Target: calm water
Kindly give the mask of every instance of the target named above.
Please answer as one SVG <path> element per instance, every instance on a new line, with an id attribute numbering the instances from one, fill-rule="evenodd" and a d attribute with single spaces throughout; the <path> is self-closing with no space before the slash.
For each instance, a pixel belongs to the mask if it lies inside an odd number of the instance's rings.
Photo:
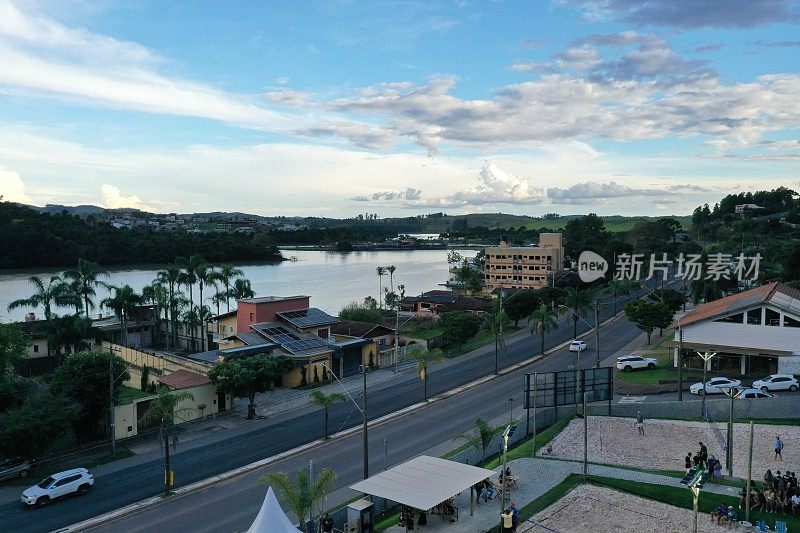
<path id="1" fill-rule="evenodd" d="M 407 296 L 438 288 L 448 279 L 447 250 L 388 251 L 338 253 L 334 252 L 289 250 L 284 252 L 285 257 L 295 257 L 298 261 L 287 261 L 272 265 L 238 265 L 252 284 L 257 296 L 275 296 L 307 295 L 311 297 L 311 305 L 334 315 L 343 307 L 353 301 L 361 301 L 369 294 L 377 299 L 379 288 L 376 266 L 395 265 L 395 284 L 405 284 Z M 0 320 L 4 322 L 22 320 L 27 310 L 22 308 L 7 312 L 8 303 L 17 299 L 29 297 L 33 291 L 27 279 L 33 273 L 47 279 L 60 271 L 27 271 L 0 271 Z M 158 267 L 112 270 L 108 283 L 116 285 L 130 284 L 137 292 L 153 281 L 158 271 Z M 109 294 L 101 288 L 97 288 L 96 304 Z M 213 295 L 214 288 L 204 290 L 204 298 Z M 38 317 L 43 317 L 43 309 L 35 309 Z M 465 255 L 472 255 L 472 251 L 464 250 Z M 384 287 L 390 281 L 384 276 Z M 196 287 L 193 295 L 198 298 Z"/>

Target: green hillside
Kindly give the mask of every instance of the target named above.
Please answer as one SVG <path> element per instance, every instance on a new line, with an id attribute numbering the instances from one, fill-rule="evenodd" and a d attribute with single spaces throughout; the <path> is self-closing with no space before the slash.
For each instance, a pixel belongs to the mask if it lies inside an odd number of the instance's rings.
<path id="1" fill-rule="evenodd" d="M 610 232 L 622 232 L 631 230 L 637 223 L 657 220 L 661 218 L 669 217 L 679 221 L 685 230 L 691 228 L 691 216 L 672 216 L 666 215 L 662 217 L 633 216 L 629 217 L 616 215 L 614 216 L 601 216 L 605 226 Z M 570 215 L 548 220 L 537 219 L 524 223 L 526 228 L 535 230 L 550 229 L 556 230 L 563 229 L 569 220 L 579 217 L 583 215 Z"/>

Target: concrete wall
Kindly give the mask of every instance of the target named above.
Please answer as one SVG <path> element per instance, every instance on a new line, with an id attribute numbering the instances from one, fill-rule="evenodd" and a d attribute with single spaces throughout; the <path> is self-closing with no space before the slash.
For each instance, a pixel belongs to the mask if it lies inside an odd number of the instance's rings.
<path id="1" fill-rule="evenodd" d="M 31 344 L 28 348 L 26 354 L 28 359 L 44 357 L 48 357 L 48 343 L 46 338 L 36 338 L 31 340 Z"/>
<path id="2" fill-rule="evenodd" d="M 258 303 L 253 303 L 242 300 L 237 301 L 237 331 L 241 332 L 245 332 L 249 331 L 249 326 L 254 323 L 267 322 L 275 321 L 277 312 L 284 312 L 309 308 L 310 297 L 298 297 L 300 298 L 283 299 Z"/>
<path id="3" fill-rule="evenodd" d="M 119 356 L 128 363 L 136 367 L 141 368 L 146 365 L 153 369 L 157 369 L 161 374 L 174 372 L 180 369 L 185 369 L 206 376 L 212 365 L 207 365 L 202 363 L 177 356 L 164 353 L 148 352 L 103 341 L 101 350 L 107 352 L 109 348 L 113 349 L 115 354 Z"/>

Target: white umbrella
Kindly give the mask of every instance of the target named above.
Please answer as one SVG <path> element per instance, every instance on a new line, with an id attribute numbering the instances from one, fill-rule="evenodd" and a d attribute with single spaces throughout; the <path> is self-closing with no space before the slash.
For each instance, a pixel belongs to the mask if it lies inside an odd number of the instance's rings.
<path id="1" fill-rule="evenodd" d="M 299 533 L 300 530 L 297 529 L 282 509 L 277 499 L 274 494 L 272 487 L 270 486 L 260 510 L 253 523 L 249 528 L 247 533 Z"/>

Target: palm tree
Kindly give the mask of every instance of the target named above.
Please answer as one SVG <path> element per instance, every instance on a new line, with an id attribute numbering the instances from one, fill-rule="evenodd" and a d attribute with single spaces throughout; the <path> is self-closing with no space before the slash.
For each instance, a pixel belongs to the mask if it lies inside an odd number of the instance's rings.
<path id="1" fill-rule="evenodd" d="M 543 355 L 544 351 L 545 333 L 559 328 L 557 320 L 558 313 L 554 310 L 545 304 L 541 304 L 529 317 L 532 334 L 535 330 L 540 336 L 541 347 L 540 352 Z"/>
<path id="2" fill-rule="evenodd" d="M 203 292 L 204 286 L 210 286 L 217 287 L 213 274 L 213 268 L 204 263 L 198 266 L 196 270 L 196 275 L 199 288 L 199 306 L 208 308 L 204 304 Z M 206 345 L 206 337 L 204 327 L 207 321 L 201 316 L 200 330 L 201 338 L 201 351 L 205 351 Z"/>
<path id="3" fill-rule="evenodd" d="M 156 332 L 160 332 L 161 316 L 162 309 L 166 309 L 167 301 L 167 289 L 162 285 L 156 281 L 144 287 L 143 287 L 141 296 L 144 303 L 150 302 L 154 307 L 156 322 L 155 326 L 152 331 L 151 339 L 156 342 Z"/>
<path id="4" fill-rule="evenodd" d="M 251 285 L 249 280 L 244 278 L 240 278 L 235 280 L 233 285 L 231 289 L 231 297 L 236 300 L 251 298 L 255 297 L 256 293 L 252 290 Z"/>
<path id="5" fill-rule="evenodd" d="M 329 408 L 334 404 L 345 400 L 344 394 L 337 392 L 333 392 L 326 394 L 322 389 L 315 389 L 309 394 L 311 402 L 322 407 L 324 411 L 324 440 L 327 440 L 329 436 L 328 430 Z"/>
<path id="6" fill-rule="evenodd" d="M 192 308 L 189 305 L 189 309 L 184 312 L 183 317 L 186 327 L 187 333 L 190 338 L 191 346 L 189 349 L 193 352 L 196 351 L 196 335 L 195 337 L 196 330 L 200 323 L 200 317 L 197 309 Z"/>
<path id="7" fill-rule="evenodd" d="M 216 314 L 220 315 L 221 312 L 220 307 L 222 303 L 229 300 L 229 291 L 221 291 L 217 290 L 210 300 L 216 307 Z"/>
<path id="8" fill-rule="evenodd" d="M 139 420 L 139 427 L 151 427 L 159 425 L 162 434 L 175 424 L 176 417 L 180 418 L 181 414 L 188 412 L 189 408 L 180 409 L 176 411 L 176 407 L 182 402 L 187 400 L 194 401 L 194 395 L 187 391 L 170 392 L 167 388 L 163 387 L 158 390 L 156 397 L 151 400 L 148 409 Z"/>
<path id="9" fill-rule="evenodd" d="M 385 269 L 388 274 L 390 278 L 390 283 L 391 291 L 394 295 L 394 290 L 393 275 L 396 269 L 395 265 L 390 265 L 385 268 Z"/>
<path id="10" fill-rule="evenodd" d="M 81 258 L 79 260 L 77 269 L 65 271 L 63 276 L 70 279 L 77 284 L 78 290 L 84 301 L 84 312 L 87 317 L 89 316 L 89 310 L 95 308 L 92 298 L 96 296 L 96 292 L 95 288 L 103 284 L 99 278 L 101 277 L 109 277 L 108 272 L 102 269 L 98 263 L 85 260 Z"/>
<path id="11" fill-rule="evenodd" d="M 507 315 L 502 305 L 502 300 L 498 300 L 492 313 L 486 315 L 483 325 L 485 330 L 489 331 L 493 334 L 495 342 L 495 367 L 494 372 L 496 376 L 499 372 L 499 348 L 504 328 L 507 324 L 509 320 Z"/>
<path id="12" fill-rule="evenodd" d="M 272 485 L 280 495 L 285 504 L 289 507 L 298 519 L 304 532 L 308 533 L 307 521 L 310 514 L 318 504 L 323 501 L 336 479 L 334 471 L 329 468 L 324 468 L 317 475 L 315 480 L 310 480 L 308 472 L 304 469 L 298 469 L 294 481 L 283 473 L 267 473 L 258 478 L 258 483 L 264 485 Z"/>
<path id="13" fill-rule="evenodd" d="M 481 454 L 482 458 L 482 464 L 486 464 L 486 454 L 494 436 L 499 433 L 502 427 L 494 427 L 490 425 L 482 418 L 476 418 L 474 425 L 474 434 L 464 434 L 459 437 L 465 440 Z"/>
<path id="14" fill-rule="evenodd" d="M 171 265 L 158 272 L 156 280 L 162 284 L 167 285 L 168 291 L 169 321 L 170 327 L 170 345 L 172 349 L 175 349 L 177 342 L 177 325 L 178 317 L 176 301 L 176 289 L 179 285 L 181 281 L 181 273 L 180 268 L 176 265 Z"/>
<path id="15" fill-rule="evenodd" d="M 230 290 L 231 284 L 236 277 L 243 276 L 243 272 L 241 269 L 233 267 L 232 265 L 225 264 L 218 267 L 213 271 L 212 276 L 214 280 L 220 282 L 225 288 L 224 295 L 225 293 L 225 299 L 227 306 L 227 312 L 230 312 Z"/>
<path id="16" fill-rule="evenodd" d="M 114 311 L 121 324 L 123 336 L 123 345 L 128 346 L 127 329 L 127 320 L 142 302 L 141 296 L 136 293 L 133 288 L 126 284 L 123 287 L 109 286 L 114 295 L 106 298 L 101 303 L 105 306 Z"/>
<path id="17" fill-rule="evenodd" d="M 198 282 L 197 275 L 197 269 L 205 265 L 205 262 L 201 256 L 197 255 L 193 255 L 189 258 L 181 257 L 177 258 L 176 262 L 183 270 L 181 278 L 181 283 L 189 288 L 189 295 L 190 305 L 194 308 L 193 293 L 193 285 Z"/>
<path id="18" fill-rule="evenodd" d="M 414 345 L 406 350 L 406 356 L 417 361 L 417 368 L 420 378 L 423 383 L 424 401 L 428 402 L 427 391 L 428 368 L 431 363 L 440 362 L 443 358 L 442 351 L 438 348 L 431 350 L 426 349 L 419 345 Z"/>
<path id="19" fill-rule="evenodd" d="M 630 291 L 630 284 L 627 280 L 619 279 L 613 279 L 608 282 L 606 289 L 612 294 L 613 298 L 613 314 L 617 315 L 616 314 L 617 308 L 617 296 L 623 294 L 628 294 Z"/>
<path id="20" fill-rule="evenodd" d="M 384 267 L 380 266 L 376 268 L 376 272 L 379 277 L 379 308 L 383 310 L 383 296 L 382 279 L 386 272 Z"/>
<path id="21" fill-rule="evenodd" d="M 24 307 L 43 307 L 44 315 L 47 325 L 48 330 L 52 335 L 52 324 L 51 319 L 53 318 L 52 307 L 56 306 L 69 305 L 75 301 L 65 294 L 64 281 L 57 275 L 51 277 L 46 286 L 44 282 L 39 276 L 32 276 L 28 278 L 29 282 L 34 286 L 35 290 L 34 294 L 27 298 L 15 300 L 10 303 L 7 308 L 10 311 L 17 308 Z M 50 348 L 48 342 L 48 357 L 50 354 Z"/>
<path id="22" fill-rule="evenodd" d="M 61 296 L 64 302 L 60 305 L 67 306 L 72 306 L 75 310 L 75 315 L 83 313 L 84 303 L 81 292 L 80 285 L 75 281 L 69 281 L 63 280 L 60 287 L 61 291 Z"/>
<path id="23" fill-rule="evenodd" d="M 577 338 L 577 324 L 580 316 L 584 315 L 591 305 L 595 292 L 589 289 L 585 290 L 580 290 L 568 286 L 564 300 L 564 305 L 570 309 L 572 313 L 573 325 L 573 338 Z"/>

